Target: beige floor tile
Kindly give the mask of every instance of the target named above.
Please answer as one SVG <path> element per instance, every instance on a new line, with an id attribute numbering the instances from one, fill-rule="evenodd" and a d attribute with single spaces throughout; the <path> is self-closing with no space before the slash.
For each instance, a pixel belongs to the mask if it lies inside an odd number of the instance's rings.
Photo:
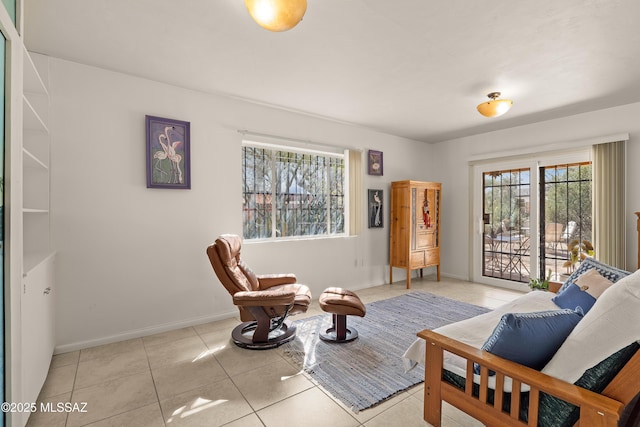
<path id="1" fill-rule="evenodd" d="M 81 361 L 78 365 L 75 388 L 83 388 L 118 378 L 132 375 L 138 373 L 149 371 L 149 366 L 144 348 L 136 347 L 135 349 L 111 354 L 99 355 L 88 360 Z"/>
<path id="2" fill-rule="evenodd" d="M 217 427 L 246 416 L 253 412 L 250 406 L 230 379 L 223 379 L 208 386 L 186 392 L 160 402 L 166 425 L 175 427 L 188 426 Z"/>
<path id="3" fill-rule="evenodd" d="M 430 425 L 423 420 L 423 409 L 421 404 L 415 399 L 411 397 L 403 400 L 372 419 L 363 424 L 366 427 L 386 427 L 391 426 L 414 427 L 422 427 Z"/>
<path id="4" fill-rule="evenodd" d="M 61 403 L 63 404 L 70 401 L 71 392 L 67 392 L 59 395 L 37 400 L 37 411 L 31 414 L 27 423 L 27 427 L 65 427 L 67 419 L 67 413 L 63 411 L 58 412 L 58 404 Z"/>
<path id="5" fill-rule="evenodd" d="M 196 335 L 170 342 L 154 345 L 146 346 L 146 350 L 149 362 L 152 369 L 183 361 L 193 361 L 207 354 L 209 350 L 199 336 Z"/>
<path id="6" fill-rule="evenodd" d="M 264 427 L 263 424 L 255 413 L 251 413 L 251 414 L 230 423 L 224 425 L 224 427 Z"/>
<path id="7" fill-rule="evenodd" d="M 156 368 L 152 370 L 153 377 L 159 399 L 163 400 L 190 390 L 202 387 L 217 381 L 227 378 L 227 374 L 212 353 L 208 354 L 203 357 L 195 360 L 187 360 Z"/>
<path id="8" fill-rule="evenodd" d="M 195 329 L 191 327 L 188 327 L 174 330 L 172 330 L 148 336 L 142 338 L 143 342 L 146 347 L 155 345 L 168 343 L 179 340 L 185 338 L 193 337 L 197 335 Z"/>
<path id="9" fill-rule="evenodd" d="M 301 392 L 314 386 L 302 373 L 284 360 L 280 359 L 273 363 L 232 377 L 232 380 L 247 400 L 254 410 L 258 410 L 274 403 Z"/>
<path id="10" fill-rule="evenodd" d="M 231 330 L 235 327 L 241 323 L 238 315 L 227 319 L 196 325 L 192 328 L 200 335 L 207 334 L 218 331 L 223 330 L 227 331 L 230 335 Z"/>
<path id="11" fill-rule="evenodd" d="M 72 403 L 81 403 L 86 402 L 86 413 L 74 412 L 69 414 L 67 425 L 69 427 L 84 425 L 149 405 L 157 401 L 156 393 L 150 371 L 125 377 L 85 388 L 74 390 L 72 397 Z"/>
<path id="12" fill-rule="evenodd" d="M 355 427 L 360 425 L 360 423 L 324 393 L 316 387 L 310 389 L 256 412 L 266 427 L 324 427 L 328 426 L 335 427 Z"/>
<path id="13" fill-rule="evenodd" d="M 464 412 L 445 402 L 443 402 L 442 408 L 442 412 L 443 418 L 445 417 L 453 421 L 458 425 L 466 427 L 483 427 L 484 425 L 479 421 Z"/>
<path id="14" fill-rule="evenodd" d="M 158 402 L 136 409 L 87 425 L 87 427 L 124 427 L 128 426 L 143 427 L 163 427 L 165 424 Z"/>
<path id="15" fill-rule="evenodd" d="M 201 334 L 200 335 L 201 339 L 202 339 L 209 349 L 216 353 L 220 351 L 229 346 L 235 346 L 231 338 L 231 329 L 225 330 L 226 329 L 221 329 Z"/>
<path id="16" fill-rule="evenodd" d="M 233 377 L 244 372 L 262 367 L 279 360 L 282 359 L 281 353 L 278 349 L 260 350 L 252 350 L 241 348 L 233 344 L 231 344 L 218 351 L 213 352 L 215 356 L 229 376 Z"/>
<path id="17" fill-rule="evenodd" d="M 51 362 L 50 369 L 55 368 L 71 365 L 77 364 L 79 359 L 80 351 L 71 352 L 54 355 Z"/>
<path id="18" fill-rule="evenodd" d="M 331 398 L 361 424 L 363 424 L 397 404 L 401 401 L 410 397 L 410 393 L 404 392 L 400 393 L 385 401 L 371 408 L 356 413 L 338 399 L 331 395 L 328 391 L 324 390 L 320 387 L 321 390 Z"/>
<path id="19" fill-rule="evenodd" d="M 75 365 L 68 365 L 57 368 L 50 369 L 49 372 L 39 396 L 42 399 L 53 396 L 56 396 L 73 390 L 77 366 Z"/>
<path id="20" fill-rule="evenodd" d="M 98 346 L 97 346 L 86 349 L 80 350 L 80 362 L 89 360 L 100 357 L 107 357 L 124 352 L 132 351 L 137 349 L 144 348 L 143 343 L 141 338 L 127 340 Z"/>

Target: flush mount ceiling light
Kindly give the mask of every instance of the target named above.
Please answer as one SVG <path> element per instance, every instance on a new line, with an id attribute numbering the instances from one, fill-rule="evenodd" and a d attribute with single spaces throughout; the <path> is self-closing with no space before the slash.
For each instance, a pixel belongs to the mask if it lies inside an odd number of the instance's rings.
<path id="1" fill-rule="evenodd" d="M 500 116 L 507 112 L 511 107 L 513 103 L 511 100 L 502 99 L 498 99 L 502 93 L 499 92 L 493 92 L 486 95 L 492 100 L 479 104 L 476 109 L 483 115 L 487 117 L 495 117 Z"/>
<path id="2" fill-rule="evenodd" d="M 277 32 L 286 31 L 296 26 L 302 19 L 306 11 L 307 4 L 307 0 L 245 0 L 245 4 L 250 14 L 254 21 L 267 30 Z"/>

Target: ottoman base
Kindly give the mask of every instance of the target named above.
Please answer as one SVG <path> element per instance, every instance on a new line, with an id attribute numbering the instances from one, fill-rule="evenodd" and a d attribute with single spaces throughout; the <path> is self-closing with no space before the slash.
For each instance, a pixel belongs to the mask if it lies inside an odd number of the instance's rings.
<path id="1" fill-rule="evenodd" d="M 333 326 L 320 334 L 320 339 L 326 342 L 342 343 L 352 341 L 358 338 L 358 332 L 354 327 L 348 328 L 346 326 L 346 315 L 333 314 Z"/>

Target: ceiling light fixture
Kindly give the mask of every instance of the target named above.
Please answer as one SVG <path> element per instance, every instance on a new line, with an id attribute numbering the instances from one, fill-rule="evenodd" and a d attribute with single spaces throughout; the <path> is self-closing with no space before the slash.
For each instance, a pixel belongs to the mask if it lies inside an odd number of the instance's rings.
<path id="1" fill-rule="evenodd" d="M 495 117 L 500 116 L 507 112 L 511 107 L 513 103 L 511 100 L 503 99 L 498 99 L 502 93 L 499 92 L 492 92 L 487 95 L 491 100 L 480 104 L 476 107 L 479 113 L 487 117 Z"/>
<path id="2" fill-rule="evenodd" d="M 265 29 L 276 32 L 286 31 L 296 26 L 302 19 L 306 11 L 307 5 L 307 0 L 245 0 L 245 4 L 251 16 L 255 22 Z"/>

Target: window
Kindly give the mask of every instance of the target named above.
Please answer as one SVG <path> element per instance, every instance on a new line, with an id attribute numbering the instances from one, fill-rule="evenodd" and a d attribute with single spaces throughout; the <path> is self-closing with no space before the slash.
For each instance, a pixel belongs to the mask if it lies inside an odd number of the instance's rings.
<path id="1" fill-rule="evenodd" d="M 345 210 L 346 197 L 345 154 L 322 152 L 248 142 L 244 141 L 242 150 L 243 235 L 245 239 L 263 239 L 337 235 L 345 233 Z"/>

